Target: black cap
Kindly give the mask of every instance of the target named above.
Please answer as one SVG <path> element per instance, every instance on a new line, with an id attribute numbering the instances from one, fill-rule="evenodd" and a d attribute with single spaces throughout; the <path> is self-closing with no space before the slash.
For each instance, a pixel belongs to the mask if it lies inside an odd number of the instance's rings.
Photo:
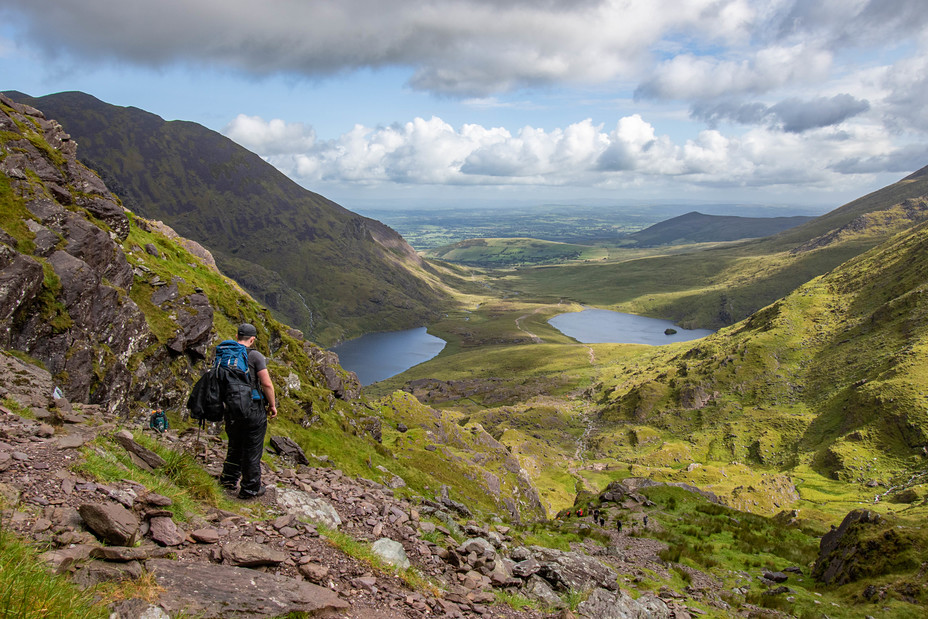
<path id="1" fill-rule="evenodd" d="M 257 336 L 257 331 L 256 327 L 248 323 L 244 323 L 238 326 L 238 336 L 240 339 L 250 337 Z"/>

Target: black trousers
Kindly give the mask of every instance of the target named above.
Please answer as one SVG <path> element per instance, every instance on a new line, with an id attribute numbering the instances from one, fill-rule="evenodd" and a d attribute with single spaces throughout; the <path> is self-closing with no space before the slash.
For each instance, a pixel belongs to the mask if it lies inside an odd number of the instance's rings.
<path id="1" fill-rule="evenodd" d="M 227 488 L 234 489 L 241 479 L 240 494 L 248 496 L 257 493 L 261 485 L 261 469 L 260 465 L 267 425 L 267 417 L 261 401 L 253 401 L 246 411 L 231 410 L 227 409 L 225 422 L 228 439 L 228 450 L 219 482 Z"/>

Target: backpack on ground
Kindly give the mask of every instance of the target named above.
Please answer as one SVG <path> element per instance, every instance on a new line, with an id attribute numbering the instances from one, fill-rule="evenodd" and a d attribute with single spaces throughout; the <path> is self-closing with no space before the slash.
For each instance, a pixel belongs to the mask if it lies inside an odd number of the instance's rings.
<path id="1" fill-rule="evenodd" d="M 209 422 L 218 422 L 223 420 L 226 409 L 245 411 L 250 404 L 252 388 L 248 368 L 248 347 L 232 340 L 225 340 L 216 347 L 215 359 L 211 368 L 207 370 L 195 384 L 188 399 L 187 404 L 191 419 L 197 420 L 201 428 Z M 243 398 L 243 394 L 247 394 L 247 398 Z"/>

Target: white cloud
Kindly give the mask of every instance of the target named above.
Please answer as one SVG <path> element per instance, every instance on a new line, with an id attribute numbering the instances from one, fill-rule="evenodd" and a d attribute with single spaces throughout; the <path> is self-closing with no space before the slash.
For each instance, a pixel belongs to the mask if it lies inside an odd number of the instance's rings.
<path id="1" fill-rule="evenodd" d="M 311 150 L 316 140 L 315 133 L 311 127 L 307 127 L 302 123 L 286 123 L 282 120 L 276 119 L 266 122 L 261 117 L 239 114 L 223 131 L 229 138 L 251 150 L 270 156 L 280 154 Z"/>
<path id="2" fill-rule="evenodd" d="M 832 63 L 832 53 L 826 50 L 810 49 L 802 43 L 787 47 L 773 47 L 761 49 L 748 59 L 729 60 L 713 57 L 682 54 L 662 63 L 656 68 L 655 75 L 641 84 L 637 92 L 638 96 L 684 100 L 697 100 L 765 93 L 791 84 L 807 84 L 826 79 Z"/>
<path id="3" fill-rule="evenodd" d="M 820 127 L 801 133 L 787 133 L 771 127 L 753 127 L 741 135 L 727 136 L 716 130 L 706 130 L 680 144 L 661 134 L 638 114 L 620 118 L 611 130 L 588 119 L 549 131 L 528 126 L 513 133 L 504 128 L 466 124 L 457 129 L 436 116 L 374 129 L 359 125 L 333 140 L 305 142 L 306 149 L 295 148 L 301 143 L 290 135 L 312 135 L 312 128 L 299 127 L 301 132 L 280 130 L 296 125 L 241 116 L 231 126 L 256 144 L 266 144 L 275 151 L 258 152 L 279 168 L 309 187 L 321 182 L 347 182 L 374 185 L 459 185 L 566 186 L 589 187 L 673 179 L 691 184 L 715 187 L 774 186 L 788 183 L 820 186 L 837 180 L 841 173 L 867 173 L 883 164 L 885 170 L 904 161 L 912 161 L 917 153 L 910 148 L 903 157 L 878 125 Z"/>

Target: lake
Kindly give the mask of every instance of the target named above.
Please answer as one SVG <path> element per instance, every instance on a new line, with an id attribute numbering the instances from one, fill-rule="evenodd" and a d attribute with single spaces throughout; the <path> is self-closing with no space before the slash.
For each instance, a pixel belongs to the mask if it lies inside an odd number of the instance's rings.
<path id="1" fill-rule="evenodd" d="M 444 340 L 427 333 L 426 326 L 400 331 L 367 334 L 342 343 L 330 349 L 339 356 L 340 365 L 345 369 L 356 373 L 362 385 L 366 386 L 396 375 L 414 366 L 429 360 L 439 354 L 446 344 Z"/>
<path id="2" fill-rule="evenodd" d="M 629 343 L 653 345 L 661 345 L 701 338 L 713 333 L 713 330 L 701 329 L 688 330 L 677 326 L 670 321 L 600 309 L 587 309 L 579 312 L 561 314 L 552 318 L 548 322 L 562 333 L 582 343 Z M 669 336 L 665 334 L 665 329 L 673 329 L 678 332 Z"/>

